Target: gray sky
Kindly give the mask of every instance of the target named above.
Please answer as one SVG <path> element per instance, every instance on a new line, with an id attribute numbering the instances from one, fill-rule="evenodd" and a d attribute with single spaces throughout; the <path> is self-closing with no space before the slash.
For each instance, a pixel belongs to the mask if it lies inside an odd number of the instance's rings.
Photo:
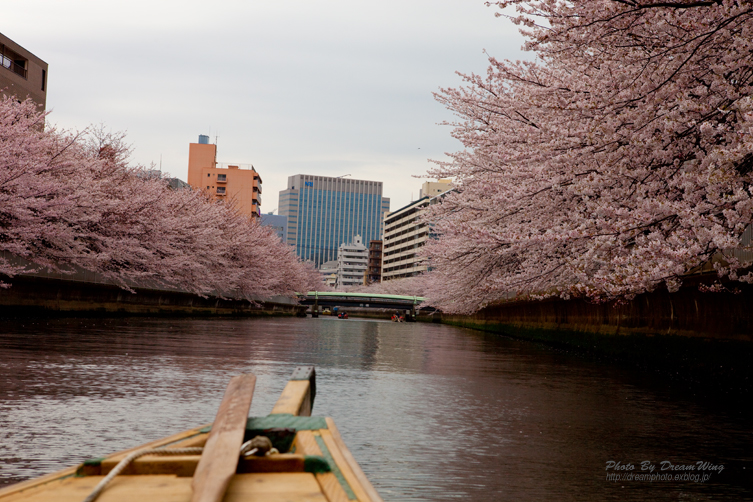
<path id="1" fill-rule="evenodd" d="M 162 161 L 163 170 L 186 180 L 188 145 L 201 134 L 218 137 L 218 162 L 252 163 L 263 178 L 262 212 L 277 208 L 278 192 L 286 187 L 287 175 L 304 174 L 335 176 L 350 174 L 355 178 L 382 181 L 393 211 L 417 197 L 423 176 L 430 166 L 427 159 L 443 159 L 444 152 L 457 151 L 461 145 L 450 136 L 451 127 L 436 124 L 453 116 L 433 99 L 432 92 L 461 83 L 454 71 L 481 73 L 488 65 L 483 50 L 498 58 L 520 59 L 523 40 L 510 20 L 494 17 L 495 8 L 487 8 L 482 0 L 276 1 L 70 0 L 25 0 L 4 6 L 0 31 L 48 63 L 48 106 L 51 122 L 67 129 L 81 129 L 101 121 L 113 130 L 126 130 L 134 149 L 133 161 L 146 165 Z"/>

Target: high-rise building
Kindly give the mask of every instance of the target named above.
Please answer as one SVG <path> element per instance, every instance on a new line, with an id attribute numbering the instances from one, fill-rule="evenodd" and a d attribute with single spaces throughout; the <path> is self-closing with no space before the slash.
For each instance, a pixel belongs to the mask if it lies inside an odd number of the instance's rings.
<path id="1" fill-rule="evenodd" d="M 262 179 L 251 164 L 218 164 L 216 160 L 217 146 L 209 143 L 209 137 L 205 135 L 199 135 L 199 143 L 190 143 L 189 150 L 188 184 L 196 189 L 205 191 L 213 198 L 219 200 L 232 200 L 236 205 L 239 211 L 250 216 L 260 216 L 262 184 Z"/>
<path id="2" fill-rule="evenodd" d="M 33 54 L 0 33 L 0 93 L 16 96 L 20 101 L 30 97 L 38 105 L 40 110 L 44 110 L 46 106 L 46 94 L 48 65 Z"/>
<path id="3" fill-rule="evenodd" d="M 389 199 L 382 196 L 382 182 L 299 174 L 288 178 L 288 187 L 279 193 L 279 214 L 287 217 L 288 225 L 287 243 L 295 247 L 297 255 L 303 259 L 313 261 L 317 268 L 325 262 L 337 259 L 337 254 L 340 244 L 349 242 L 354 235 L 359 235 L 366 241 L 379 239 L 382 232 L 383 215 L 389 211 Z"/>
<path id="4" fill-rule="evenodd" d="M 337 288 L 352 286 L 362 285 L 366 283 L 366 279 L 368 263 L 368 249 L 363 245 L 361 235 L 355 235 L 352 243 L 340 245 L 338 250 Z"/>

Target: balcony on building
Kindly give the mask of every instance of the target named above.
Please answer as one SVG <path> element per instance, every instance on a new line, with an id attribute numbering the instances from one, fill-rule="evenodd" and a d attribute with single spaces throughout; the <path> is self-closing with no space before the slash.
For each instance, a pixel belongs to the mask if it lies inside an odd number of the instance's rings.
<path id="1" fill-rule="evenodd" d="M 226 194 L 226 187 L 217 187 L 216 190 L 216 194 L 219 196 L 225 196 Z"/>
<path id="2" fill-rule="evenodd" d="M 215 180 L 219 183 L 226 183 L 227 181 L 227 175 L 225 174 L 217 174 L 217 180 Z"/>
<path id="3" fill-rule="evenodd" d="M 27 60 L 2 44 L 0 44 L 0 66 L 1 66 L 11 71 L 25 79 L 28 79 Z"/>

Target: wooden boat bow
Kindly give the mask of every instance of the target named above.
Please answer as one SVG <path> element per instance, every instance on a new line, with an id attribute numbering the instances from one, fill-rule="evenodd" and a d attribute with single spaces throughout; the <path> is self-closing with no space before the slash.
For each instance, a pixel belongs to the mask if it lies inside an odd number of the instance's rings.
<path id="1" fill-rule="evenodd" d="M 204 447 L 202 453 L 163 456 L 145 455 L 132 461 L 102 492 L 96 502 L 148 501 L 183 502 L 212 502 L 289 501 L 334 502 L 348 501 L 377 502 L 383 501 L 346 447 L 332 418 L 311 417 L 316 391 L 314 367 L 297 367 L 269 416 L 248 418 L 256 378 L 252 375 L 241 375 L 233 378 L 229 384 L 213 424 L 193 429 L 132 449 L 87 461 L 76 467 L 0 489 L 0 502 L 81 502 L 105 476 L 129 454 L 146 449 L 172 450 L 176 453 L 184 448 Z M 241 456 L 240 445 L 257 436 L 266 436 L 280 453 L 261 456 Z"/>

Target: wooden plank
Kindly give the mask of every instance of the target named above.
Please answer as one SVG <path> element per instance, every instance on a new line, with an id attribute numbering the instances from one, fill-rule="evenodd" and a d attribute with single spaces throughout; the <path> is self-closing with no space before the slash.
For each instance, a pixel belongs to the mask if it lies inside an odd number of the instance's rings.
<path id="1" fill-rule="evenodd" d="M 297 416 L 311 416 L 312 411 L 315 398 L 316 388 L 315 370 L 313 366 L 299 366 L 294 371 L 289 381 L 270 414 L 291 414 Z"/>
<path id="2" fill-rule="evenodd" d="M 134 451 L 158 448 L 181 448 L 191 446 L 204 446 L 209 434 L 205 432 L 199 432 L 210 428 L 213 425 L 210 423 L 198 428 L 158 440 L 154 441 L 135 447 L 108 455 L 105 459 L 118 462 Z"/>
<path id="3" fill-rule="evenodd" d="M 327 498 L 328 502 L 349 502 L 349 499 L 336 476 L 332 472 L 328 473 L 321 473 L 316 475 L 316 478 L 323 492 Z"/>
<path id="4" fill-rule="evenodd" d="M 144 475 L 169 474 L 181 477 L 193 477 L 201 455 L 184 455 L 168 456 L 146 455 L 135 460 L 122 471 L 122 475 Z M 271 456 L 259 457 L 253 456 L 239 459 L 236 473 L 304 472 L 305 472 L 305 456 L 298 454 L 276 454 Z M 102 461 L 98 475 L 107 475 L 120 461 L 107 459 Z"/>
<path id="5" fill-rule="evenodd" d="M 74 475 L 79 467 L 75 466 L 59 471 L 45 475 L 39 478 L 32 479 L 13 484 L 7 487 L 0 489 L 0 498 L 4 502 L 7 500 L 16 500 L 15 496 L 34 489 L 35 488 L 55 481 L 65 477 Z"/>
<path id="6" fill-rule="evenodd" d="M 320 473 L 315 476 L 323 492 L 329 502 L 344 502 L 349 500 L 347 495 L 334 473 Z M 296 454 L 309 455 L 316 455 L 320 456 L 323 454 L 321 449 L 316 442 L 314 431 L 298 431 L 294 443 Z"/>
<path id="7" fill-rule="evenodd" d="M 229 383 L 194 475 L 192 484 L 193 490 L 192 502 L 220 502 L 238 465 L 240 447 L 243 441 L 248 414 L 252 400 L 256 377 L 250 374 L 233 377 Z"/>
<path id="8" fill-rule="evenodd" d="M 180 477 L 192 477 L 194 474 L 201 456 L 197 455 L 177 455 L 167 456 L 147 455 L 139 458 L 133 461 L 122 471 L 122 475 L 155 475 L 159 474 L 168 475 L 174 475 Z M 107 459 L 102 461 L 100 468 L 100 475 L 107 475 L 111 470 L 117 466 L 120 460 L 113 460 Z"/>
<path id="9" fill-rule="evenodd" d="M 36 478 L 20 482 L 0 489 L 0 498 L 5 499 L 4 497 L 14 494 L 23 492 L 31 488 L 49 483 L 72 475 L 76 473 L 80 466 L 74 466 Z M 116 458 L 121 459 L 130 453 L 137 450 L 155 448 L 161 447 L 187 439 L 193 438 L 207 435 L 200 432 L 212 424 L 206 424 L 199 427 L 191 429 L 160 439 L 141 445 L 117 452 L 107 456 L 108 459 Z"/>
<path id="10" fill-rule="evenodd" d="M 122 502 L 145 501 L 176 502 L 189 502 L 191 495 L 191 478 L 178 478 L 174 476 L 117 476 L 107 487 L 96 502 Z M 73 477 L 55 481 L 44 486 L 39 486 L 11 496 L 7 500 L 11 502 L 80 502 L 85 499 L 104 477 L 98 476 Z"/>
<path id="11" fill-rule="evenodd" d="M 289 381 L 283 391 L 272 410 L 271 414 L 290 414 L 298 416 L 311 416 L 310 381 L 298 380 L 296 381 Z"/>
<path id="12" fill-rule="evenodd" d="M 268 473 L 264 474 L 237 474 L 228 487 L 224 502 L 328 502 L 322 492 L 320 487 L 313 475 L 309 473 Z"/>
<path id="13" fill-rule="evenodd" d="M 328 502 L 315 476 L 309 473 L 256 473 L 235 475 L 231 480 L 222 502 Z M 122 475 L 115 478 L 96 502 L 131 502 L 138 501 L 189 502 L 192 496 L 191 478 L 177 477 L 169 475 Z M 26 492 L 14 494 L 8 502 L 79 502 L 85 498 L 102 478 L 100 475 L 89 477 L 74 477 L 56 481 L 43 487 L 37 487 Z"/>
<path id="14" fill-rule="evenodd" d="M 188 439 L 200 437 L 206 437 L 207 433 L 202 431 L 210 427 L 213 424 L 204 424 L 202 426 L 161 439 L 149 442 L 145 444 L 124 450 L 116 453 L 124 456 L 134 451 L 145 449 L 150 449 L 164 447 L 172 447 L 173 444 Z"/>
<path id="15" fill-rule="evenodd" d="M 168 446 L 167 448 L 178 448 L 199 447 L 203 447 L 208 439 L 208 433 L 206 433 L 184 439 Z"/>
<path id="16" fill-rule="evenodd" d="M 321 456 L 322 452 L 317 444 L 312 431 L 298 431 L 295 438 L 293 445 L 296 454 L 307 455 L 316 455 Z"/>
<path id="17" fill-rule="evenodd" d="M 368 479 L 343 441 L 337 428 L 332 418 L 326 417 L 326 421 L 328 428 L 326 431 L 322 429 L 321 434 L 327 446 L 331 451 L 336 462 L 340 465 L 340 461 L 335 457 L 334 450 L 338 451 L 354 476 L 357 481 L 357 484 L 361 486 L 366 496 L 366 500 L 370 500 L 373 502 L 383 502 L 383 500 Z M 354 484 L 348 480 L 351 485 L 355 492 Z M 334 444 L 331 447 L 330 443 Z"/>
<path id="18" fill-rule="evenodd" d="M 362 487 L 360 482 L 355 476 L 352 470 L 345 460 L 338 447 L 333 440 L 331 434 L 326 430 L 320 430 L 320 435 L 329 452 L 343 477 L 350 487 L 358 502 L 372 502 Z"/>
<path id="19" fill-rule="evenodd" d="M 276 454 L 268 456 L 260 457 L 253 456 L 240 459 L 236 473 L 254 473 L 305 472 L 305 456 L 301 454 Z"/>

